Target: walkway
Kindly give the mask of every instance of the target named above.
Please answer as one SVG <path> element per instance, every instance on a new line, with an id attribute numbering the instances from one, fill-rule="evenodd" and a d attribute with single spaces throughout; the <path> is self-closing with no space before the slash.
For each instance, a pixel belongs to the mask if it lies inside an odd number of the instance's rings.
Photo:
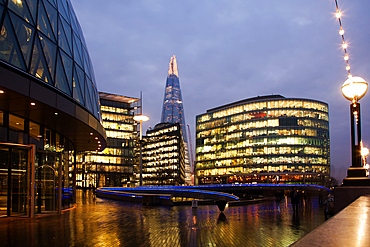
<path id="1" fill-rule="evenodd" d="M 151 207 L 138 204 L 97 198 L 90 192 L 78 191 L 78 203 L 76 208 L 65 212 L 58 216 L 39 217 L 34 219 L 24 218 L 0 218 L 0 246 L 7 246 L 146 246 L 167 246 L 171 247 L 180 246 L 289 246 L 324 222 L 323 207 L 319 207 L 317 197 L 302 202 L 298 215 L 294 216 L 289 200 L 285 198 L 279 205 L 274 201 L 254 205 L 231 207 L 227 208 L 224 214 L 220 214 L 217 206 L 199 206 L 196 210 L 188 206 L 164 207 Z"/>
<path id="2" fill-rule="evenodd" d="M 335 247 L 348 246 L 355 247 L 370 246 L 370 195 L 362 196 L 348 206 L 336 215 L 328 220 L 327 222 L 294 244 L 294 246 L 301 247 L 311 247 L 316 246 Z"/>

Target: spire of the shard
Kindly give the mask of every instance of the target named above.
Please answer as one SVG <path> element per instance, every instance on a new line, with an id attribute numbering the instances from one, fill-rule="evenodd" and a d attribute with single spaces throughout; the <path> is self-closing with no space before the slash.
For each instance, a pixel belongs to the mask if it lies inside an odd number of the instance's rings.
<path id="1" fill-rule="evenodd" d="M 178 73 L 177 64 L 176 57 L 177 56 L 173 55 L 170 60 L 168 73 L 169 77 L 171 75 L 176 75 L 177 77 L 179 76 Z"/>
<path id="2" fill-rule="evenodd" d="M 185 182 L 190 185 L 191 181 L 191 174 L 189 161 L 188 154 L 188 142 L 183 104 L 180 87 L 178 73 L 177 62 L 176 57 L 177 56 L 173 55 L 170 60 L 168 73 L 164 97 L 162 113 L 161 118 L 161 122 L 174 123 L 180 123 L 181 128 L 184 142 L 185 144 Z"/>

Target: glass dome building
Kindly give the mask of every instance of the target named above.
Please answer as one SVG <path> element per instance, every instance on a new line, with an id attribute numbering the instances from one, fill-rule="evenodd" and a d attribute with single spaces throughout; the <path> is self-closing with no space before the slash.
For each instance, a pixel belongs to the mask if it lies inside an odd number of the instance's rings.
<path id="1" fill-rule="evenodd" d="M 31 216 L 37 213 L 59 211 L 72 205 L 75 185 L 75 159 L 77 152 L 103 150 L 106 145 L 106 134 L 101 122 L 99 98 L 92 65 L 80 25 L 69 0 L 0 0 L 0 106 L 0 176 L 2 199 L 0 203 L 0 215 L 26 214 Z M 24 198 L 34 198 L 29 201 Z"/>
<path id="2" fill-rule="evenodd" d="M 196 116 L 196 176 L 198 184 L 223 184 L 260 183 L 317 184 L 324 185 L 330 176 L 330 152 L 328 104 L 319 101 L 308 99 L 288 98 L 278 95 L 272 95 L 247 99 L 208 110 L 205 114 Z"/>

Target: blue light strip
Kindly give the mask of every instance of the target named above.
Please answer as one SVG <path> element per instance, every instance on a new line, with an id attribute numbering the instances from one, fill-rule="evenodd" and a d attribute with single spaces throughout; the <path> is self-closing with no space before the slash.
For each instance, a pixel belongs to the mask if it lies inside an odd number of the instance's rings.
<path id="1" fill-rule="evenodd" d="M 233 195 L 225 193 L 220 192 L 206 191 L 201 190 L 185 189 L 183 188 L 191 188 L 191 186 L 176 186 L 174 187 L 148 187 L 128 188 L 113 188 L 115 187 L 107 188 L 99 188 L 99 190 L 106 191 L 136 191 L 140 190 L 155 191 L 168 191 L 189 192 L 193 192 L 203 194 L 210 194 L 222 196 L 232 198 L 237 201 L 239 201 L 239 198 Z"/>
<path id="2" fill-rule="evenodd" d="M 99 188 L 99 192 L 106 194 L 110 194 L 123 196 L 130 197 L 135 197 L 142 198 L 143 196 L 138 195 L 128 194 L 120 192 L 113 192 L 107 191 L 100 189 Z"/>

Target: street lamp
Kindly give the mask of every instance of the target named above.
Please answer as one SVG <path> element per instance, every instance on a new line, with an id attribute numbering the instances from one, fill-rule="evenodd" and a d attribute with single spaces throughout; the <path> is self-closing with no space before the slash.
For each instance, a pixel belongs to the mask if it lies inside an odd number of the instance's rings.
<path id="1" fill-rule="evenodd" d="M 367 83 L 362 77 L 358 77 L 348 76 L 350 77 L 346 80 L 341 88 L 342 93 L 345 98 L 351 101 L 350 108 L 351 130 L 351 142 L 352 164 L 347 173 L 347 177 L 343 181 L 343 185 L 348 186 L 359 186 L 370 185 L 370 178 L 367 177 L 366 169 L 362 166 L 361 145 L 361 127 L 360 108 L 360 104 L 358 101 L 366 94 L 368 87 Z"/>
<path id="2" fill-rule="evenodd" d="M 136 121 L 139 122 L 140 122 L 140 153 L 140 184 L 138 185 L 142 186 L 142 122 L 148 121 L 149 119 L 150 118 L 144 115 L 137 115 L 132 118 Z"/>

